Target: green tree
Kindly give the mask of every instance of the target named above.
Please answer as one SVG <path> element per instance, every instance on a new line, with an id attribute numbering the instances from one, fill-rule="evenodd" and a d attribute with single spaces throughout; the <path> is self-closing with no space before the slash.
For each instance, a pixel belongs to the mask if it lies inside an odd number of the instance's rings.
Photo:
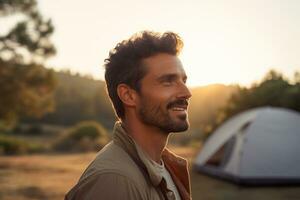
<path id="1" fill-rule="evenodd" d="M 63 133 L 60 135 L 62 135 L 53 145 L 53 149 L 58 151 L 67 152 L 81 152 L 94 151 L 98 151 L 108 142 L 109 138 L 106 130 L 101 124 L 94 121 L 83 121 L 68 129 Z"/>
<path id="2" fill-rule="evenodd" d="M 55 30 L 50 20 L 45 20 L 39 12 L 37 6 L 36 0 L 0 0 L 0 16 L 3 20 L 7 17 L 16 15 L 21 16 L 21 20 L 15 24 L 16 25 L 2 35 L 0 35 L 0 122 L 14 122 L 20 115 L 39 116 L 54 109 L 52 95 L 55 86 L 54 71 L 43 68 L 43 63 L 45 59 L 55 54 L 55 49 L 49 38 Z"/>
<path id="3" fill-rule="evenodd" d="M 253 84 L 250 88 L 243 87 L 239 87 L 238 92 L 234 93 L 224 107 L 220 109 L 216 118 L 216 119 L 210 127 L 214 127 L 208 132 L 212 132 L 216 127 L 229 118 L 234 115 L 243 111 L 253 108 L 264 106 L 283 107 L 298 111 L 300 111 L 300 79 L 299 72 L 295 72 L 294 80 L 289 80 L 285 78 L 281 73 L 271 70 L 265 76 L 260 83 Z"/>
<path id="4" fill-rule="evenodd" d="M 106 93 L 106 87 L 104 82 L 99 80 L 94 80 L 90 78 L 78 75 L 72 74 L 66 70 L 65 72 L 61 71 L 62 72 L 55 72 L 55 76 L 58 83 L 54 93 L 55 103 L 55 111 L 45 115 L 41 118 L 37 119 L 33 119 L 30 117 L 26 117 L 22 118 L 22 122 L 33 123 L 43 123 L 61 125 L 68 126 L 73 125 L 82 121 L 90 120 L 95 121 L 101 122 L 105 127 L 109 129 L 113 127 L 115 119 L 114 113 L 110 102 L 108 97 Z"/>

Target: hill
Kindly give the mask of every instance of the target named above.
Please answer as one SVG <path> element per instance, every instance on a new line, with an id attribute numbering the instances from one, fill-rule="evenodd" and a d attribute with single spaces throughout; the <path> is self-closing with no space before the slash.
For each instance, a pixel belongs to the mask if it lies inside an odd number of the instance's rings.
<path id="1" fill-rule="evenodd" d="M 36 123 L 42 123 L 67 126 L 73 125 L 84 120 L 94 120 L 99 122 L 109 129 L 112 129 L 115 119 L 113 110 L 106 92 L 105 83 L 100 80 L 95 80 L 91 78 L 82 76 L 68 72 L 56 72 L 56 76 L 58 84 L 54 94 L 55 102 L 55 111 L 46 115 L 39 119 L 23 118 L 23 122 Z M 191 128 L 201 132 L 205 128 L 207 124 L 212 122 L 215 118 L 218 109 L 226 103 L 232 93 L 236 90 L 236 86 L 228 86 L 219 84 L 210 85 L 201 87 L 191 88 L 192 97 L 190 101 L 189 113 L 190 115 Z"/>
<path id="2" fill-rule="evenodd" d="M 73 125 L 81 121 L 86 120 L 94 120 L 102 123 L 106 128 L 110 128 L 113 126 L 113 122 L 115 118 L 111 104 L 106 93 L 105 84 L 103 81 L 97 80 L 87 77 L 81 76 L 77 74 L 72 74 L 69 72 L 56 72 L 55 74 L 58 84 L 54 93 L 55 111 L 47 114 L 40 119 L 36 119 L 24 117 L 22 121 L 29 123 L 42 123 L 68 126 Z"/>
<path id="3" fill-rule="evenodd" d="M 203 131 L 207 125 L 215 121 L 217 114 L 218 109 L 224 106 L 229 99 L 231 95 L 237 91 L 237 86 L 228 86 L 220 84 L 213 84 L 205 86 L 193 88 L 191 89 L 192 97 L 190 101 L 189 112 L 190 113 L 189 117 L 191 125 L 191 129 L 195 129 Z"/>

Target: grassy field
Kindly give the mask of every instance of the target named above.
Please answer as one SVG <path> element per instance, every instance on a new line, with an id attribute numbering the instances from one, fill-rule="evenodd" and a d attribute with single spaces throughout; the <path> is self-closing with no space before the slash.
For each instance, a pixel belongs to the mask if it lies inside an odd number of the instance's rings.
<path id="1" fill-rule="evenodd" d="M 26 156 L 0 157 L 0 200 L 59 200 L 63 199 L 64 195 L 77 181 L 83 170 L 94 157 L 95 153 L 87 154 L 61 155 L 36 155 Z M 196 200 L 200 199 L 209 200 L 238 199 L 243 199 L 247 200 L 254 199 L 270 199 L 274 200 L 289 199 L 300 199 L 300 187 L 275 187 L 277 188 L 267 187 L 249 188 L 241 187 L 205 176 L 191 170 L 192 186 L 193 199 Z M 174 149 L 178 154 L 188 157 L 191 162 L 195 152 L 180 148 Z"/>

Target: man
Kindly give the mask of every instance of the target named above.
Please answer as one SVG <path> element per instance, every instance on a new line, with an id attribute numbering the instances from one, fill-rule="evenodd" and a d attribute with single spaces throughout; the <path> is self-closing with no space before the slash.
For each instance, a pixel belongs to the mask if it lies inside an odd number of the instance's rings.
<path id="1" fill-rule="evenodd" d="M 170 32 L 162 34 L 146 31 L 135 35 L 130 38 L 121 42 L 110 52 L 109 58 L 105 60 L 105 78 L 107 86 L 107 90 L 119 120 L 114 126 L 113 140 L 100 151 L 94 160 L 85 171 L 77 184 L 66 196 L 66 200 L 97 200 L 101 199 L 110 200 L 159 200 L 163 199 L 172 200 L 184 200 L 191 199 L 190 184 L 187 161 L 171 152 L 166 147 L 170 132 L 179 132 L 187 130 L 188 126 L 187 112 L 188 100 L 192 95 L 186 86 L 187 77 L 180 61 L 177 56 L 183 47 L 183 42 L 177 34 Z"/>

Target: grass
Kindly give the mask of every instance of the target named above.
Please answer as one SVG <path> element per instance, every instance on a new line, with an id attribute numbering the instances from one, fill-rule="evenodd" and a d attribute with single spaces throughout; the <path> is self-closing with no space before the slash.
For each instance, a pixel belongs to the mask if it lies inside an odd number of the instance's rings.
<path id="1" fill-rule="evenodd" d="M 64 194 L 75 184 L 85 168 L 94 157 L 96 153 L 90 153 L 86 154 L 60 155 L 41 155 L 19 156 L 8 156 L 0 157 L 0 200 L 60 200 L 64 198 Z M 192 192 L 194 200 L 202 199 L 207 200 L 241 199 L 245 200 L 256 199 L 270 199 L 274 200 L 289 199 L 300 199 L 300 187 L 253 187 L 249 188 L 245 187 L 241 187 L 205 176 L 191 170 Z M 190 149 L 180 148 L 173 148 L 174 151 L 185 157 L 192 161 L 196 152 Z"/>
<path id="2" fill-rule="evenodd" d="M 74 185 L 85 167 L 95 155 L 94 153 L 90 154 L 62 155 L 39 155 L 25 156 L 3 157 L 0 158 L 0 200 L 27 200 L 32 199 L 55 200 L 62 199 L 67 190 L 73 185 Z"/>

